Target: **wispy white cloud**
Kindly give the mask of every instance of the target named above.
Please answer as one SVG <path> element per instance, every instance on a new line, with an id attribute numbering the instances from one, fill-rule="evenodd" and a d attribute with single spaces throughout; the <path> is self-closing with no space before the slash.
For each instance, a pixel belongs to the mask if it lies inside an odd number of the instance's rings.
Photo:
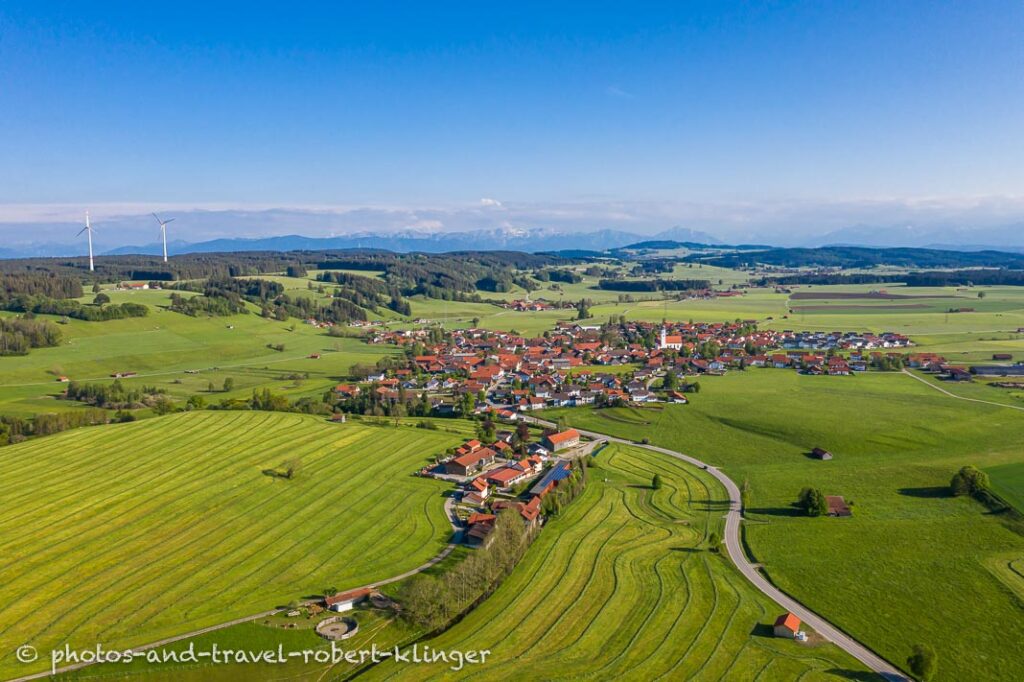
<path id="1" fill-rule="evenodd" d="M 606 94 L 613 97 L 630 99 L 635 98 L 633 94 L 624 90 L 616 85 L 608 85 L 605 90 Z"/>

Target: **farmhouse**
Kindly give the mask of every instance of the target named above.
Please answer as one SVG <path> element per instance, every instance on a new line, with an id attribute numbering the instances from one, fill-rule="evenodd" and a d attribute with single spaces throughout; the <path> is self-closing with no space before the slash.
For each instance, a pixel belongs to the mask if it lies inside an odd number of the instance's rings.
<path id="1" fill-rule="evenodd" d="M 336 612 L 340 612 L 350 610 L 359 603 L 367 599 L 373 590 L 370 588 L 360 588 L 354 590 L 325 597 L 323 600 L 326 608 Z"/>
<path id="2" fill-rule="evenodd" d="M 852 511 L 842 496 L 826 496 L 826 500 L 828 507 L 828 515 L 834 517 L 848 517 L 852 516 Z"/>
<path id="3" fill-rule="evenodd" d="M 494 462 L 495 457 L 495 453 L 492 449 L 484 447 L 477 447 L 464 454 L 458 455 L 444 464 L 445 472 L 454 475 L 467 476 L 478 471 L 484 467 Z"/>
<path id="4" fill-rule="evenodd" d="M 790 612 L 779 616 L 774 623 L 774 636 L 795 639 L 801 625 L 801 619 L 794 614 Z"/>
<path id="5" fill-rule="evenodd" d="M 580 435 L 578 431 L 574 429 L 568 429 L 568 430 L 548 435 L 544 439 L 546 446 L 553 452 L 577 446 L 580 441 Z"/>

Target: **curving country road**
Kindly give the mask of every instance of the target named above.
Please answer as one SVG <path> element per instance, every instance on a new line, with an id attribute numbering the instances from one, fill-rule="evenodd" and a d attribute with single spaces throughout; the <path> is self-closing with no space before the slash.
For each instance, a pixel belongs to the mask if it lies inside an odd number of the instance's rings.
<path id="1" fill-rule="evenodd" d="M 908 678 L 894 666 L 817 614 L 773 585 L 747 557 L 742 545 L 740 529 L 742 507 L 740 490 L 736 484 L 722 471 L 695 458 L 673 450 L 653 445 L 642 444 L 609 435 L 577 428 L 582 435 L 595 439 L 600 439 L 646 449 L 675 458 L 704 469 L 723 485 L 729 495 L 729 508 L 726 517 L 724 536 L 729 556 L 740 572 L 754 587 L 787 610 L 795 614 L 820 635 L 848 653 L 885 679 L 894 682 L 909 682 Z M 533 417 L 524 417 L 525 421 L 544 426 L 556 426 L 552 423 Z"/>

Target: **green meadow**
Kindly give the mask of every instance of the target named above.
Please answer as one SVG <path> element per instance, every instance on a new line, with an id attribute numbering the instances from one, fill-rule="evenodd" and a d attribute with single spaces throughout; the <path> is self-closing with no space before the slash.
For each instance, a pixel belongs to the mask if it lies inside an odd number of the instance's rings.
<path id="1" fill-rule="evenodd" d="M 262 318 L 251 305 L 253 313 L 223 317 L 192 317 L 165 309 L 170 297 L 168 291 L 108 292 L 114 303 L 130 301 L 149 305 L 150 313 L 147 317 L 99 322 L 72 320 L 60 327 L 63 337 L 60 347 L 35 349 L 26 356 L 0 357 L 0 413 L 27 415 L 81 407 L 56 399 L 64 387 L 55 380 L 62 375 L 77 381 L 110 382 L 112 372 L 137 372 L 136 378 L 121 380 L 128 385 L 157 386 L 179 400 L 198 393 L 212 403 L 224 398 L 248 396 L 252 390 L 265 388 L 294 397 L 320 394 L 349 374 L 349 368 L 355 363 L 370 363 L 397 350 L 393 347 L 367 345 L 361 338 L 336 338 L 297 319 L 283 322 Z M 233 378 L 234 390 L 230 393 L 219 393 L 227 376 Z M 267 346 L 284 344 L 283 352 Z M 211 382 L 219 392 L 208 393 Z"/>
<path id="2" fill-rule="evenodd" d="M 996 487 L 1019 500 L 1024 459 L 1024 413 L 1004 407 L 966 402 L 945 396 L 901 373 L 830 377 L 802 376 L 790 371 L 761 369 L 702 379 L 703 391 L 688 405 L 657 409 L 565 410 L 570 423 L 629 438 L 646 438 L 717 464 L 738 483 L 748 479 L 753 490 L 744 534 L 751 554 L 776 584 L 896 664 L 902 665 L 914 643 L 927 642 L 939 650 L 941 679 L 965 679 L 981 674 L 992 681 L 1024 678 L 1024 663 L 1005 644 L 1024 639 L 1024 608 L 1011 574 L 992 568 L 1024 559 L 1024 541 L 1019 522 L 990 512 L 974 500 L 948 496 L 949 479 L 962 465 L 971 464 L 991 470 Z M 794 507 L 798 491 L 807 485 L 844 498 L 854 506 L 853 518 L 808 518 Z M 835 453 L 833 461 L 816 461 L 807 454 L 817 445 Z"/>
<path id="3" fill-rule="evenodd" d="M 757 679 L 842 679 L 866 674 L 858 663 L 827 643 L 804 644 L 771 638 L 771 625 L 779 609 L 754 591 L 723 556 L 708 550 L 709 532 L 721 532 L 722 490 L 707 474 L 688 465 L 636 448 L 614 445 L 602 451 L 590 471 L 586 492 L 546 527 L 515 571 L 488 600 L 443 635 L 423 642 L 433 650 L 491 650 L 487 663 L 452 672 L 446 664 L 416 665 L 382 663 L 363 676 L 368 679 L 449 679 L 508 680 L 530 671 L 538 678 L 575 680 L 594 679 L 670 680 L 696 678 L 710 680 Z M 664 479 L 661 490 L 652 490 L 649 482 L 656 471 Z"/>
<path id="4" fill-rule="evenodd" d="M 391 576 L 420 565 L 443 548 L 452 534 L 443 509 L 444 484 L 410 475 L 433 455 L 460 441 L 460 434 L 409 428 L 327 423 L 323 419 L 284 413 L 202 411 L 115 425 L 84 428 L 3 448 L 4 475 L 0 480 L 0 542 L 3 580 L 0 587 L 0 676 L 31 672 L 13 662 L 13 648 L 28 643 L 43 651 L 60 644 L 125 646 L 140 644 L 269 609 L 332 587 L 345 590 Z M 297 474 L 290 480 L 274 474 L 297 462 Z"/>

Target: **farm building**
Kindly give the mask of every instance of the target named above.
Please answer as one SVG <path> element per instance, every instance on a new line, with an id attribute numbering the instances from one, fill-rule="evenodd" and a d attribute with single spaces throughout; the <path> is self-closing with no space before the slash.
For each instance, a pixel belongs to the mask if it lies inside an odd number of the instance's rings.
<path id="1" fill-rule="evenodd" d="M 1007 361 L 1012 360 L 1012 353 L 994 353 L 991 358 L 995 361 Z"/>
<path id="2" fill-rule="evenodd" d="M 496 518 L 493 514 L 474 513 L 469 516 L 467 523 L 467 530 L 465 534 L 465 543 L 472 546 L 485 546 L 489 545 Z"/>
<path id="3" fill-rule="evenodd" d="M 360 588 L 354 590 L 325 597 L 324 600 L 325 607 L 336 612 L 340 612 L 350 610 L 356 605 L 367 599 L 373 590 L 370 588 Z"/>
<path id="4" fill-rule="evenodd" d="M 458 456 L 450 460 L 444 464 L 445 472 L 449 474 L 465 476 L 469 475 L 494 462 L 495 452 L 489 448 L 481 447 L 472 451 Z"/>
<path id="5" fill-rule="evenodd" d="M 774 636 L 795 639 L 800 629 L 801 623 L 801 619 L 791 612 L 779 616 L 774 623 Z"/>
<path id="6" fill-rule="evenodd" d="M 580 441 L 580 435 L 578 431 L 574 429 L 568 429 L 568 430 L 546 436 L 544 439 L 545 444 L 551 451 L 556 452 L 560 450 L 577 446 Z"/>
<path id="7" fill-rule="evenodd" d="M 975 375 L 992 376 L 1024 376 L 1024 364 L 1019 364 L 1015 365 L 975 365 L 970 368 L 970 372 Z"/>
<path id="8" fill-rule="evenodd" d="M 826 500 L 828 507 L 828 515 L 835 517 L 848 517 L 852 516 L 852 510 L 847 504 L 842 496 L 826 496 Z"/>
<path id="9" fill-rule="evenodd" d="M 529 494 L 538 497 L 542 497 L 559 484 L 558 482 L 567 478 L 571 475 L 571 466 L 569 461 L 564 459 L 559 459 L 555 463 L 545 474 L 543 478 L 539 481 L 530 489 Z"/>
<path id="10" fill-rule="evenodd" d="M 833 455 L 831 452 L 820 447 L 816 447 L 812 449 L 812 454 L 816 459 L 823 460 L 829 460 L 833 459 Z"/>

